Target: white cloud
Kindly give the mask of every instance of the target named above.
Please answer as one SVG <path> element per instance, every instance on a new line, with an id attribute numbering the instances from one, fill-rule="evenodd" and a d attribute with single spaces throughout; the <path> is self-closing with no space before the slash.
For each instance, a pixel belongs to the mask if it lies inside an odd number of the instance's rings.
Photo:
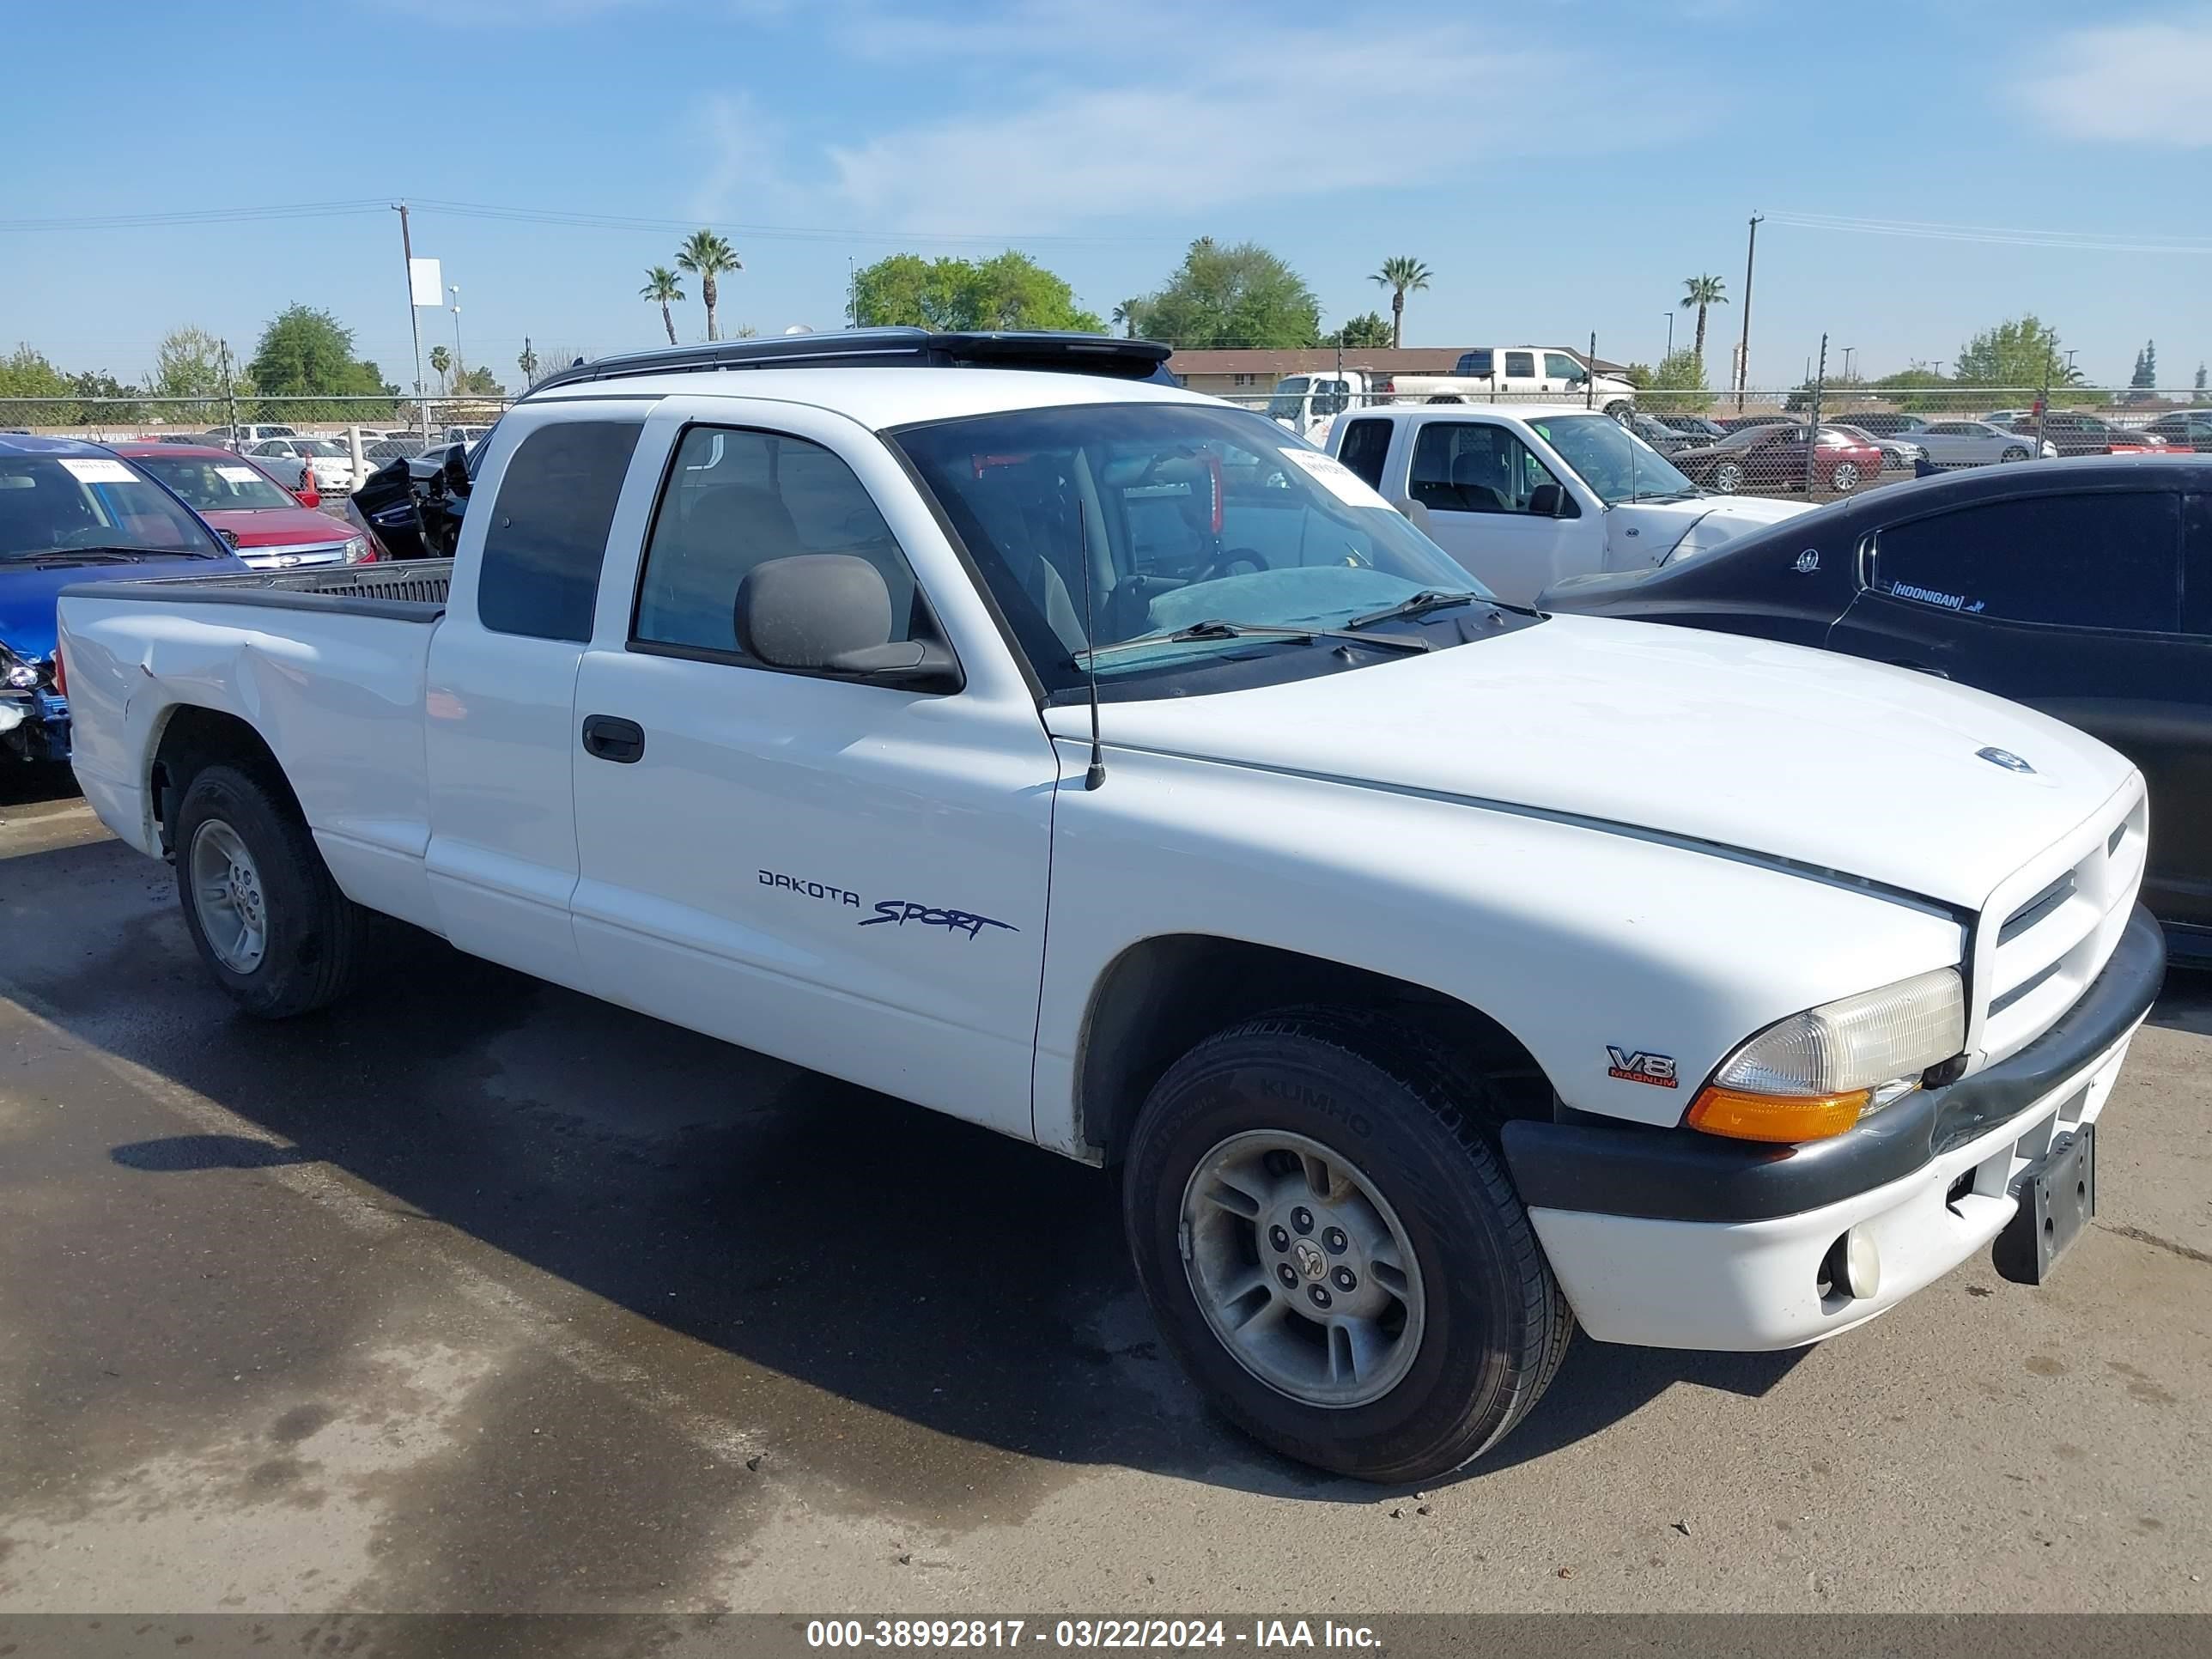
<path id="1" fill-rule="evenodd" d="M 2060 135 L 2093 141 L 2154 141 L 2175 147 L 2198 148 L 2212 145 L 2212 127 L 2203 118 L 2207 87 L 2212 87 L 2212 7 L 2198 6 L 2178 20 L 2094 27 L 2071 31 L 2056 40 L 2014 83 L 2014 97 Z"/>
<path id="2" fill-rule="evenodd" d="M 867 223 L 906 230 L 1037 232 L 1115 215 L 1188 212 L 1358 188 L 1448 185 L 1455 210 L 1540 209 L 1540 179 L 1515 158 L 1631 147 L 1662 138 L 1668 121 L 1621 71 L 1570 51 L 1517 43 L 1510 33 L 1406 15 L 1382 27 L 1369 13 L 1328 27 L 1296 27 L 1261 12 L 1205 20 L 1200 33 L 1236 40 L 1233 52 L 1123 51 L 1096 33 L 1100 13 L 1049 0 L 1032 3 L 966 24 L 926 27 L 884 15 L 849 19 L 842 44 L 858 55 L 927 52 L 941 65 L 961 58 L 992 59 L 991 100 L 828 150 L 835 191 Z M 1157 40 L 1188 36 L 1197 14 L 1152 3 L 1113 13 L 1115 40 Z M 1531 108 L 1551 108 L 1556 118 L 1531 121 Z"/>

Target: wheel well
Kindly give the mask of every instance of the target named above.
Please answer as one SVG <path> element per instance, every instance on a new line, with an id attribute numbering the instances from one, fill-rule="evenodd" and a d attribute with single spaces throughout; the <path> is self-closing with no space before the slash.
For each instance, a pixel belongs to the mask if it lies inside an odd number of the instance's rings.
<path id="1" fill-rule="evenodd" d="M 1093 994 L 1081 1036 L 1077 1070 L 1079 1138 L 1118 1162 L 1139 1109 L 1164 1071 L 1206 1036 L 1273 1009 L 1304 1004 L 1386 1010 L 1429 1036 L 1493 1084 L 1507 1104 L 1504 1116 L 1551 1119 L 1554 1093 L 1534 1056 L 1500 1024 L 1469 1005 L 1409 981 L 1277 947 L 1202 935 L 1170 935 L 1145 940 L 1129 948 L 1110 965 Z"/>
<path id="2" fill-rule="evenodd" d="M 149 776 L 155 812 L 165 851 L 174 853 L 172 829 L 177 808 L 196 776 L 209 765 L 233 765 L 266 785 L 293 813 L 301 814 L 298 800 L 273 752 L 256 729 L 239 716 L 187 704 L 171 711 L 157 744 Z"/>

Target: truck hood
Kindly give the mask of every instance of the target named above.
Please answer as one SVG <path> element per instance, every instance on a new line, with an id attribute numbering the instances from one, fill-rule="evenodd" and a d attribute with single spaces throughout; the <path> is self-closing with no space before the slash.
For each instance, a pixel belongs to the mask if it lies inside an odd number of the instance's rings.
<path id="1" fill-rule="evenodd" d="M 1672 556 L 1691 556 L 1774 523 L 1814 509 L 1803 503 L 1746 496 L 1702 496 L 1675 501 L 1624 502 L 1607 509 L 1606 569 L 1624 570 L 1660 564 Z"/>
<path id="2" fill-rule="evenodd" d="M 84 562 L 0 561 L 0 641 L 28 662 L 51 658 L 58 638 L 57 593 L 66 586 L 114 580 L 172 579 L 178 576 L 245 573 L 248 568 L 233 556 L 216 558 L 149 556 L 125 562 Z"/>
<path id="3" fill-rule="evenodd" d="M 1109 750 L 1133 748 L 1366 787 L 1453 797 L 1729 848 L 1863 878 L 1976 910 L 1996 884 L 2101 807 L 2130 777 L 2131 764 L 2102 744 L 2049 718 L 1979 692 L 1903 670 L 1768 641 L 1644 623 L 1567 616 L 1468 644 L 1280 685 L 1212 695 L 1104 705 L 1102 732 Z M 1054 734 L 1079 740 L 1088 731 L 1085 709 L 1069 705 L 1048 711 Z M 1981 757 L 1985 747 L 2024 758 L 2030 773 Z"/>

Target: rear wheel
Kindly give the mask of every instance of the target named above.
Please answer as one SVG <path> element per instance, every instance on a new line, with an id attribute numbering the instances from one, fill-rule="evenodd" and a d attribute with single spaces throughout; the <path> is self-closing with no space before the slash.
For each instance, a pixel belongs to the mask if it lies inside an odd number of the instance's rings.
<path id="1" fill-rule="evenodd" d="M 2025 461 L 2029 458 L 2028 451 L 2023 447 L 2015 445 L 2007 447 L 2001 453 L 1999 460 L 2003 463 L 2013 463 Z"/>
<path id="2" fill-rule="evenodd" d="M 1856 489 L 1862 480 L 1861 470 L 1854 462 L 1839 462 L 1832 471 L 1831 477 L 1831 489 L 1837 493 L 1846 494 Z"/>
<path id="3" fill-rule="evenodd" d="M 1572 1328 L 1571 1316 L 1498 1158 L 1475 1127 L 1482 1084 L 1460 1074 L 1412 1031 L 1368 1015 L 1310 1009 L 1261 1018 L 1216 1034 L 1173 1066 L 1151 1094 L 1133 1132 L 1125 1177 L 1124 1218 L 1140 1281 L 1170 1346 L 1227 1417 L 1255 1438 L 1297 1460 L 1373 1480 L 1415 1480 L 1459 1468 L 1493 1443 L 1527 1414 L 1556 1370 Z"/>
<path id="4" fill-rule="evenodd" d="M 1741 490 L 1745 480 L 1744 471 L 1740 464 L 1732 461 L 1722 463 L 1715 468 L 1712 477 L 1714 488 L 1721 494 L 1735 494 Z"/>
<path id="5" fill-rule="evenodd" d="M 213 765 L 198 773 L 185 792 L 172 826 L 181 904 L 188 932 L 211 974 L 245 1012 L 264 1018 L 287 1018 L 326 1006 L 347 994 L 366 958 L 375 918 L 339 892 L 297 811 L 257 777 L 229 765 Z"/>

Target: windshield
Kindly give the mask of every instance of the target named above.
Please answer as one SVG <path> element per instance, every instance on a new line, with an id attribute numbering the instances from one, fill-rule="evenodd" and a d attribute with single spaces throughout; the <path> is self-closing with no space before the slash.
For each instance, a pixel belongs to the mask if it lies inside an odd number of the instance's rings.
<path id="1" fill-rule="evenodd" d="M 190 505 L 201 512 L 297 507 L 299 503 L 259 470 L 242 461 L 222 461 L 194 456 L 151 456 L 139 459 L 136 464 L 173 489 Z"/>
<path id="2" fill-rule="evenodd" d="M 980 574 L 1046 689 L 1060 692 L 1083 684 L 1090 659 L 1101 679 L 1130 678 L 1256 650 L 1308 650 L 1315 673 L 1348 665 L 1318 645 L 1214 637 L 1085 657 L 1092 639 L 1103 647 L 1219 619 L 1253 626 L 1334 628 L 1428 591 L 1483 593 L 1478 583 L 1346 468 L 1251 412 L 1197 404 L 1110 403 L 974 417 L 903 429 L 896 438 L 975 562 Z"/>
<path id="3" fill-rule="evenodd" d="M 113 457 L 41 457 L 0 456 L 0 561 L 26 558 L 66 550 L 125 547 L 179 555 L 219 554 L 206 529 L 182 505 L 129 463 Z"/>
<path id="4" fill-rule="evenodd" d="M 314 440 L 295 440 L 293 447 L 295 453 L 319 457 L 343 457 L 349 452 L 331 441 Z"/>
<path id="5" fill-rule="evenodd" d="M 1266 412 L 1271 419 L 1297 419 L 1302 416 L 1304 399 L 1310 386 L 1309 377 L 1299 376 L 1285 379 L 1278 383 L 1267 403 Z"/>
<path id="6" fill-rule="evenodd" d="M 1736 428 L 1717 442 L 1716 447 L 1733 449 L 1748 448 L 1774 437 L 1785 429 L 1782 423 L 1768 422 Z"/>
<path id="7" fill-rule="evenodd" d="M 1698 491 L 1698 486 L 1649 445 L 1609 416 L 1595 412 L 1529 420 L 1529 428 L 1544 439 L 1607 505 Z"/>

